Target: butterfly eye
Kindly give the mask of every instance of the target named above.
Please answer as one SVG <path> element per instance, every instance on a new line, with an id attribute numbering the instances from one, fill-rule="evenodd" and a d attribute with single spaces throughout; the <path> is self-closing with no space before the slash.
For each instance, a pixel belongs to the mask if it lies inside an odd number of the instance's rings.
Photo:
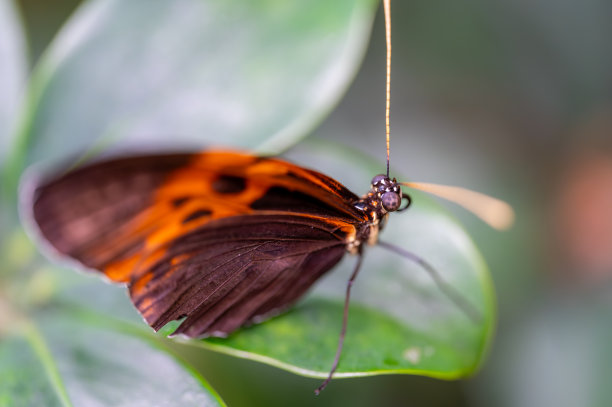
<path id="1" fill-rule="evenodd" d="M 374 176 L 371 182 L 371 186 L 372 184 L 373 186 L 379 183 L 383 180 L 387 178 L 385 175 L 381 174 Z"/>
<path id="2" fill-rule="evenodd" d="M 395 192 L 390 191 L 383 193 L 381 197 L 383 208 L 389 212 L 396 211 L 400 206 L 401 202 L 401 198 L 399 194 Z"/>

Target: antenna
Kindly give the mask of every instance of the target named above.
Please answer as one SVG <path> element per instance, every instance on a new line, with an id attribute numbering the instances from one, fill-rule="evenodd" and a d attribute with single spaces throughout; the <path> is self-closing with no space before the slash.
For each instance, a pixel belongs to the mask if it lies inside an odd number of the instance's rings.
<path id="1" fill-rule="evenodd" d="M 391 71 L 391 23 L 390 0 L 383 0 L 385 20 L 386 46 L 386 108 L 385 112 L 386 124 L 386 157 L 387 155 L 386 174 L 389 178 L 390 155 L 390 93 Z"/>

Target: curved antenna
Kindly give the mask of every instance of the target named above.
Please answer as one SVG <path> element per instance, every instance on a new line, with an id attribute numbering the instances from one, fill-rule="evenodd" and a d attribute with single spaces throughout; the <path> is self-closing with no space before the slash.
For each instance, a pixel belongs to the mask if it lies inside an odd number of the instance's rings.
<path id="1" fill-rule="evenodd" d="M 386 48 L 386 107 L 385 111 L 386 125 L 386 157 L 387 155 L 386 174 L 389 178 L 390 155 L 390 93 L 391 71 L 391 21 L 390 0 L 383 0 L 385 20 Z"/>
<path id="2" fill-rule="evenodd" d="M 405 182 L 399 184 L 412 188 L 424 191 L 445 199 L 461 206 L 475 215 L 494 228 L 500 230 L 504 230 L 509 228 L 513 224 L 515 216 L 512 207 L 505 202 L 481 193 L 463 188 L 457 187 L 426 183 Z"/>

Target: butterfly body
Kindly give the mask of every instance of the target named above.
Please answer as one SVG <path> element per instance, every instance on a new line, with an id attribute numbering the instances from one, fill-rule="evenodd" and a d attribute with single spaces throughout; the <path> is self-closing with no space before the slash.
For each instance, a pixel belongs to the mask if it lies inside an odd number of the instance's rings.
<path id="1" fill-rule="evenodd" d="M 101 271 L 110 281 L 127 284 L 133 302 L 148 323 L 157 330 L 172 320 L 184 319 L 175 333 L 192 337 L 225 336 L 245 324 L 260 321 L 285 309 L 302 296 L 314 282 L 338 263 L 346 253 L 360 254 L 365 244 L 375 244 L 388 213 L 398 209 L 402 196 L 398 183 L 384 176 L 374 176 L 370 192 L 360 198 L 336 181 L 324 175 L 275 158 L 267 158 L 229 151 L 212 151 L 196 154 L 169 154 L 116 158 L 87 165 L 38 183 L 32 196 L 32 216 L 42 236 L 61 254 L 75 259 L 88 268 Z"/>

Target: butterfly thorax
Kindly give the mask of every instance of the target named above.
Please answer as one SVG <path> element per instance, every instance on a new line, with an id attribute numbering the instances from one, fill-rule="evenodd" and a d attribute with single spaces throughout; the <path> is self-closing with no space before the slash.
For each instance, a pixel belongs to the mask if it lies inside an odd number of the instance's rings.
<path id="1" fill-rule="evenodd" d="M 400 207 L 402 199 L 402 194 L 401 189 L 397 181 L 381 174 L 376 176 L 372 179 L 370 191 L 355 203 L 354 207 L 365 214 L 368 220 L 361 227 L 356 236 L 355 241 L 348 248 L 349 252 L 354 253 L 358 252 L 362 242 L 372 245 L 376 244 L 378 240 L 378 233 L 384 226 L 390 212 L 397 211 Z"/>

